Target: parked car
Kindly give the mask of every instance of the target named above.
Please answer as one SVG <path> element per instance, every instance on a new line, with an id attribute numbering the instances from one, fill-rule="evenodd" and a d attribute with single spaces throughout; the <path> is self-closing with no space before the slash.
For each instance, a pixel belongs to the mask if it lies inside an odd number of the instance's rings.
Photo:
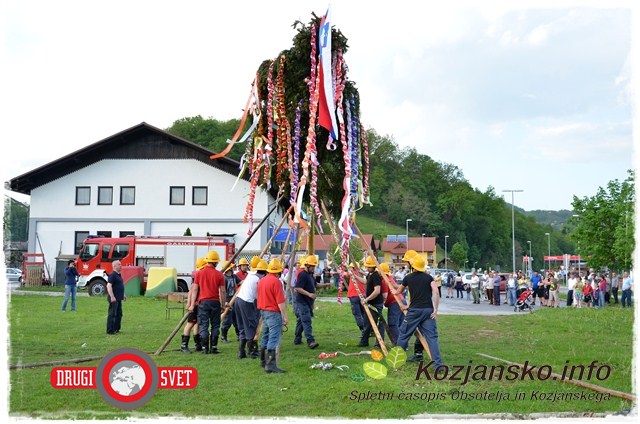
<path id="1" fill-rule="evenodd" d="M 6 271 L 6 278 L 9 283 L 22 283 L 22 272 L 20 269 L 16 268 L 7 268 Z"/>
<path id="2" fill-rule="evenodd" d="M 500 273 L 500 275 L 505 277 L 505 279 L 501 281 L 500 290 L 502 292 L 506 292 L 506 286 L 507 280 L 509 276 L 509 273 Z M 470 284 L 472 275 L 471 271 L 463 275 L 463 283 L 468 284 Z"/>

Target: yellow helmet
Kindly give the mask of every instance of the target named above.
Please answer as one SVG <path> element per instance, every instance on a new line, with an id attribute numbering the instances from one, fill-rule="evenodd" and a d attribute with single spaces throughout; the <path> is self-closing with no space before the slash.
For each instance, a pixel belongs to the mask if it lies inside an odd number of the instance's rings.
<path id="1" fill-rule="evenodd" d="M 244 257 L 239 260 L 238 265 L 249 265 L 249 263 L 246 258 L 245 259 Z"/>
<path id="2" fill-rule="evenodd" d="M 417 270 L 418 271 L 424 272 L 426 268 L 425 260 L 424 259 L 421 255 L 416 255 L 411 259 L 410 263 L 413 269 Z"/>
<path id="3" fill-rule="evenodd" d="M 196 264 L 196 269 L 200 270 L 200 269 L 204 268 L 205 265 L 206 267 L 206 262 L 207 264 L 205 257 L 201 257 L 197 259 Z"/>
<path id="4" fill-rule="evenodd" d="M 388 264 L 386 263 L 381 263 L 380 266 L 384 273 L 389 274 L 390 272 L 390 268 Z"/>
<path id="5" fill-rule="evenodd" d="M 311 254 L 309 255 L 308 255 L 305 261 L 305 266 L 316 266 L 318 265 L 318 261 L 315 255 Z"/>
<path id="6" fill-rule="evenodd" d="M 228 271 L 233 269 L 234 267 L 233 263 L 228 262 L 230 261 L 225 261 L 222 266 L 223 273 L 225 273 Z"/>
<path id="7" fill-rule="evenodd" d="M 259 260 L 259 261 L 255 268 L 256 271 L 267 271 L 267 266 L 268 268 L 267 262 L 264 260 Z"/>
<path id="8" fill-rule="evenodd" d="M 251 269 L 254 270 L 255 270 L 257 266 L 261 259 L 259 256 L 255 256 L 253 257 L 252 258 L 250 264 Z"/>
<path id="9" fill-rule="evenodd" d="M 209 263 L 217 263 L 221 260 L 220 259 L 218 252 L 214 250 L 210 251 L 209 251 L 206 258 L 206 262 Z"/>
<path id="10" fill-rule="evenodd" d="M 373 256 L 368 256 L 365 261 L 364 266 L 368 268 L 371 267 L 376 267 L 376 262 Z"/>
<path id="11" fill-rule="evenodd" d="M 304 268 L 305 267 L 306 259 L 307 258 L 303 257 L 299 260 L 300 266 L 300 268 Z"/>
<path id="12" fill-rule="evenodd" d="M 277 273 L 281 273 L 283 270 L 283 268 L 280 262 L 277 258 L 273 258 L 269 263 L 267 267 L 267 272 L 273 274 Z"/>
<path id="13" fill-rule="evenodd" d="M 413 257 L 417 255 L 417 252 L 414 250 L 407 250 L 402 259 L 402 260 L 406 262 L 410 262 Z"/>

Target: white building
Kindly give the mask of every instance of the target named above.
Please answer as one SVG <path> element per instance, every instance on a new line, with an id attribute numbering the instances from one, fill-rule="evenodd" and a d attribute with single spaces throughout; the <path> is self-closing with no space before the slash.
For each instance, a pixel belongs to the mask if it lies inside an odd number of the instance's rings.
<path id="1" fill-rule="evenodd" d="M 54 279 L 56 258 L 77 255 L 83 240 L 89 235 L 101 235 L 111 237 L 138 235 L 182 236 L 188 227 L 193 236 L 224 234 L 235 240 L 236 248 L 240 248 L 248 238 L 249 225 L 242 222 L 250 190 L 249 175 L 245 175 L 236 183 L 239 167 L 238 162 L 225 158 L 211 160 L 212 151 L 144 123 L 137 125 L 12 179 L 5 184 L 9 190 L 31 196 L 29 222 L 28 253 L 42 253 L 50 276 Z M 268 228 L 277 225 L 283 215 L 280 207 L 258 231 L 243 249 L 243 255 L 259 253 L 268 240 Z M 275 203 L 275 195 L 258 189 L 254 204 L 254 229 Z"/>

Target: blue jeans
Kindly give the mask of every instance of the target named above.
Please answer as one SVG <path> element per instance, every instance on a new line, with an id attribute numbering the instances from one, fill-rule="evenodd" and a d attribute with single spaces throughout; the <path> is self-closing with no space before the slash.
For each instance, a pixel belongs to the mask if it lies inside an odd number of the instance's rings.
<path id="1" fill-rule="evenodd" d="M 605 300 L 605 296 L 606 292 L 601 290 L 599 292 L 598 307 L 603 308 L 605 308 L 605 304 L 606 304 Z"/>
<path id="2" fill-rule="evenodd" d="M 260 310 L 263 321 L 261 340 L 261 347 L 266 348 L 268 350 L 275 350 L 279 345 L 281 337 L 283 324 L 282 316 L 280 312 Z"/>
<path id="3" fill-rule="evenodd" d="M 388 306 L 387 315 L 387 320 L 389 327 L 391 337 L 394 344 L 397 342 L 399 335 L 400 327 L 402 323 L 404 317 L 400 308 L 397 302 L 393 302 Z"/>
<path id="4" fill-rule="evenodd" d="M 509 305 L 514 306 L 517 300 L 516 291 L 515 287 L 513 288 L 508 288 L 508 295 Z"/>
<path id="5" fill-rule="evenodd" d="M 65 295 L 64 300 L 62 306 L 62 311 L 66 311 L 67 304 L 70 296 L 71 298 L 71 311 L 76 311 L 76 303 L 77 285 L 73 284 L 75 285 L 65 285 Z"/>
<path id="6" fill-rule="evenodd" d="M 621 299 L 622 307 L 625 307 L 625 303 L 627 307 L 631 307 L 632 305 L 632 292 L 631 288 L 626 290 L 622 290 L 622 295 Z"/>
<path id="7" fill-rule="evenodd" d="M 357 296 L 348 297 L 351 305 L 351 310 L 357 324 L 357 325 L 361 331 L 364 329 L 364 319 L 363 317 L 365 313 L 359 297 Z"/>
<path id="8" fill-rule="evenodd" d="M 305 302 L 294 302 L 294 312 L 297 318 L 296 323 L 294 339 L 294 342 L 301 342 L 302 332 L 304 331 L 307 341 L 307 343 L 311 343 L 315 341 L 312 332 L 312 318 L 311 309 L 309 305 Z"/>
<path id="9" fill-rule="evenodd" d="M 410 338 L 414 333 L 417 328 L 425 339 L 430 352 L 431 357 L 434 362 L 434 369 L 442 364 L 438 339 L 438 334 L 436 320 L 429 318 L 433 312 L 433 308 L 409 308 L 408 312 L 403 322 L 400 330 L 400 334 L 397 345 L 406 350 L 408 346 L 408 342 Z"/>

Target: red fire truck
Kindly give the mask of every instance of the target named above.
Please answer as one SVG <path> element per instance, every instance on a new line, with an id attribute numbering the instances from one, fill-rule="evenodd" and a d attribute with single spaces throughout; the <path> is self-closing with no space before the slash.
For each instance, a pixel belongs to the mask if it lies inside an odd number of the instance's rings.
<path id="1" fill-rule="evenodd" d="M 78 282 L 78 288 L 87 288 L 90 295 L 105 295 L 108 274 L 112 272 L 112 262 L 119 259 L 123 266 L 139 266 L 144 268 L 144 276 L 143 289 L 146 288 L 146 278 L 150 267 L 173 267 L 177 269 L 178 283 L 178 290 L 184 292 L 188 291 L 192 281 L 192 272 L 195 268 L 197 258 L 206 256 L 208 251 L 215 250 L 219 253 L 221 260 L 228 260 L 233 256 L 235 249 L 235 242 L 234 235 L 217 235 L 205 237 L 180 236 L 176 237 L 158 236 L 130 236 L 119 238 L 108 238 L 96 236 L 91 236 L 84 241 L 77 262 L 77 269 L 80 275 Z"/>

